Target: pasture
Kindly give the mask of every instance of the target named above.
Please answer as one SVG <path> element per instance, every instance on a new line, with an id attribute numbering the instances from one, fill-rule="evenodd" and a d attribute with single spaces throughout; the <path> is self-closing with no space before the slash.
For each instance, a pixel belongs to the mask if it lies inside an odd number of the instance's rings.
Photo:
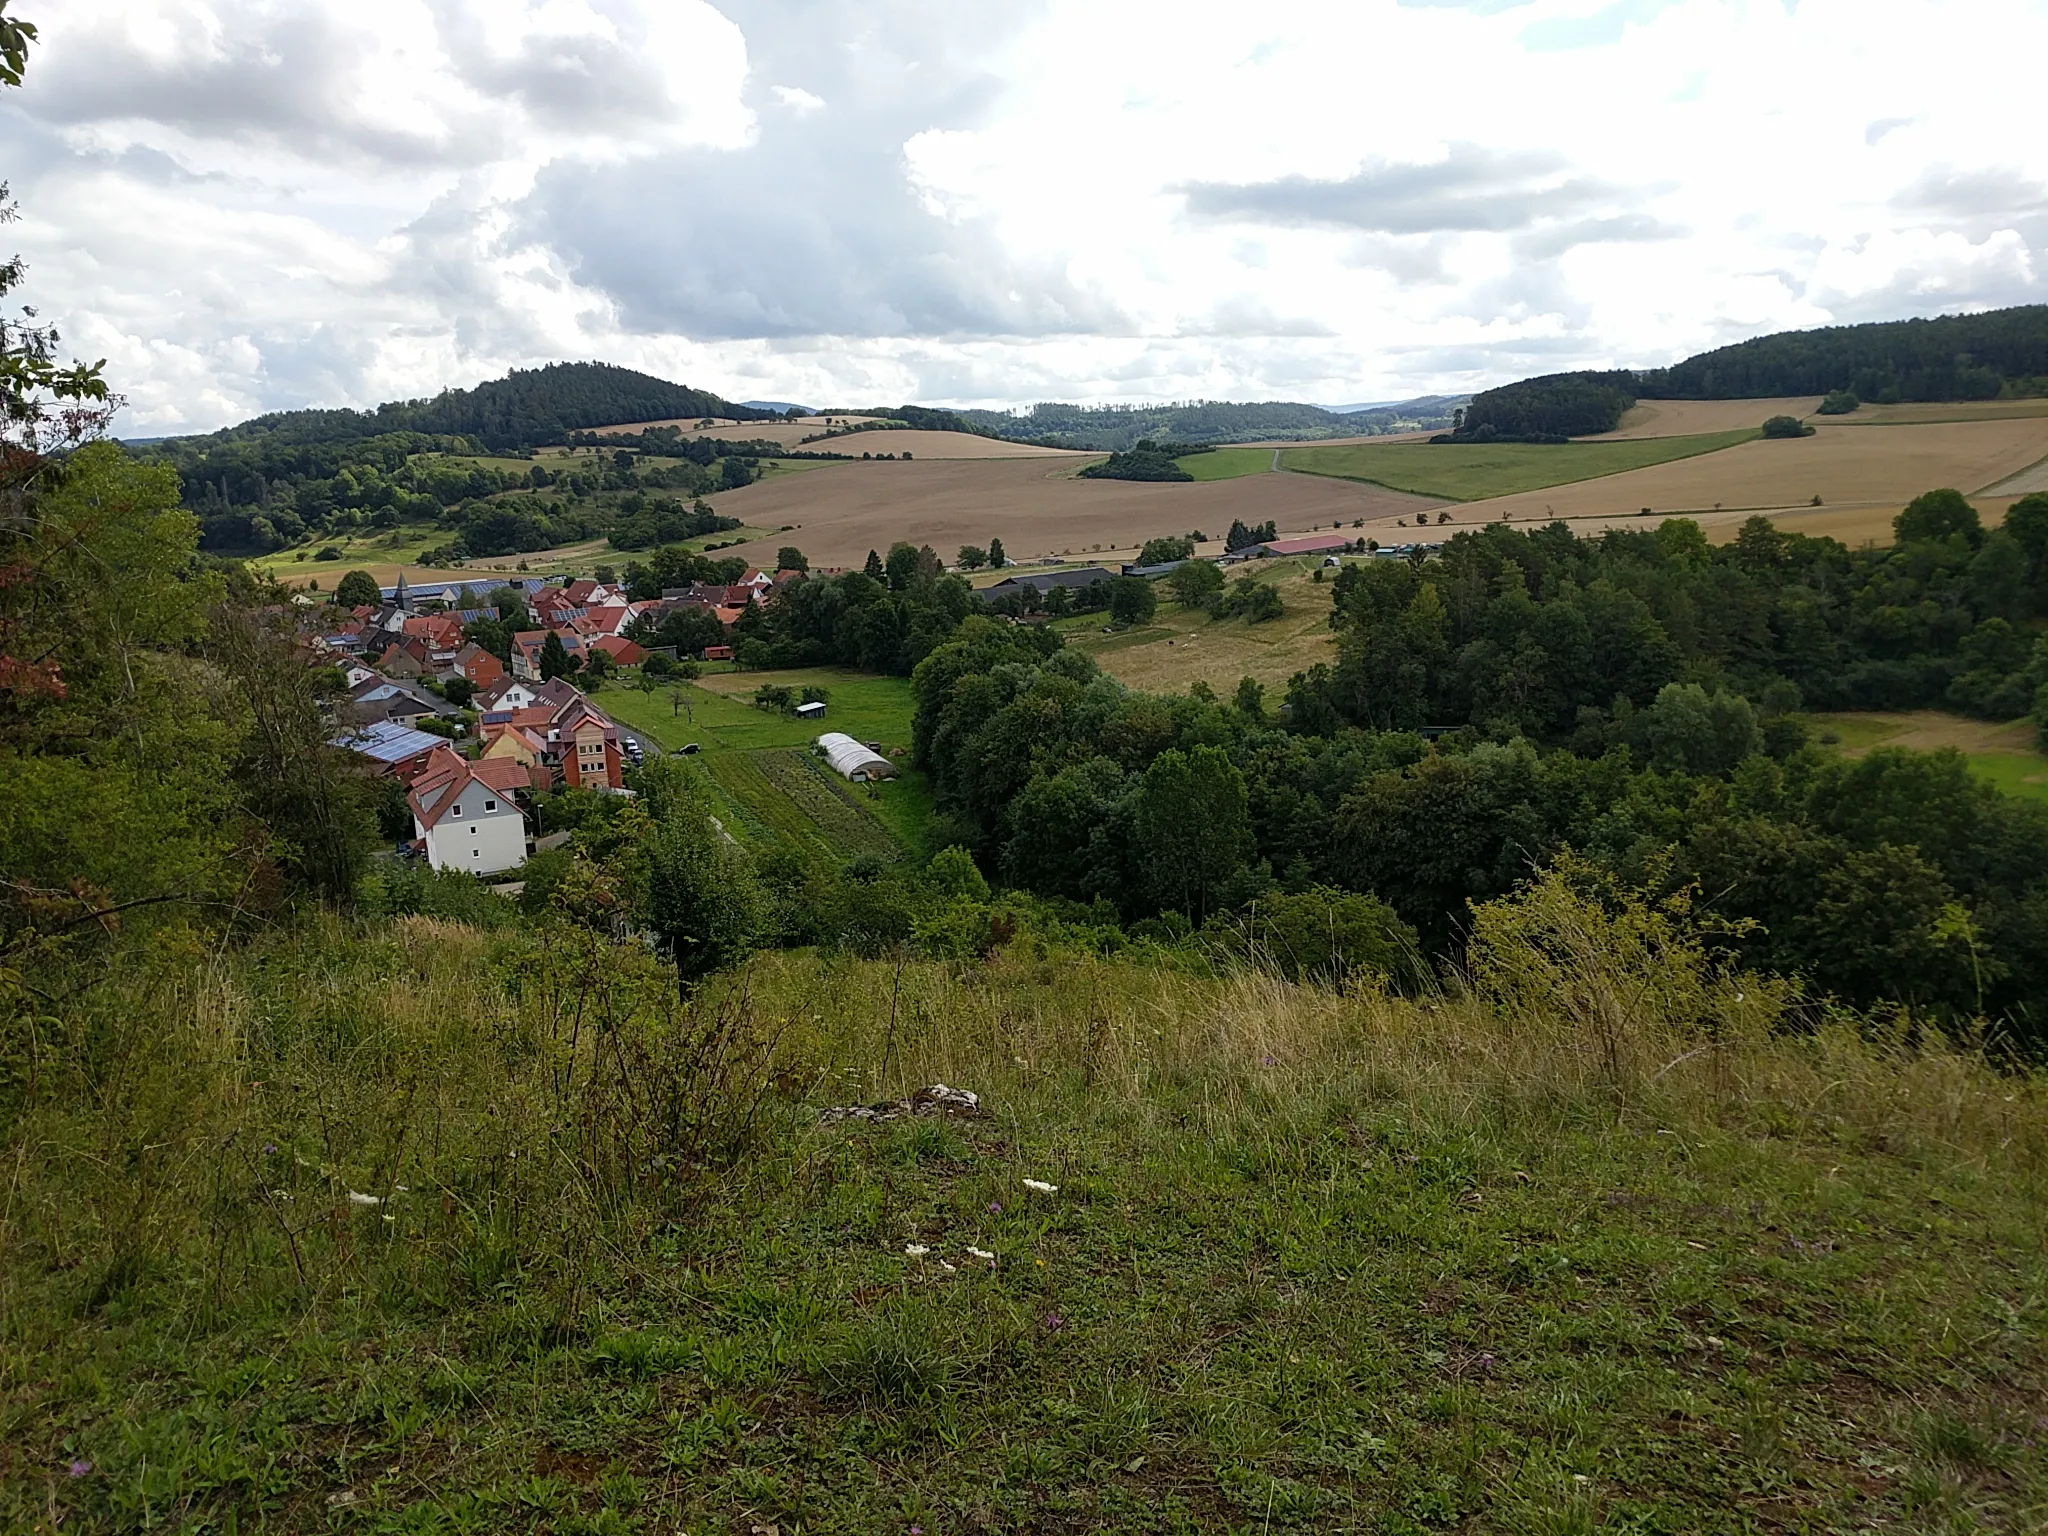
<path id="1" fill-rule="evenodd" d="M 1912 711 L 1896 713 L 1872 712 L 1813 713 L 1805 717 L 1822 744 L 1837 746 L 1847 756 L 1860 756 L 1881 745 L 1929 752 L 1953 747 L 1964 754 L 1974 774 L 2012 796 L 2048 802 L 2048 756 L 2041 751 L 2038 734 L 2029 721 L 1990 722 L 1934 711 Z"/>
<path id="2" fill-rule="evenodd" d="M 827 668 L 785 671 L 707 673 L 694 683 L 672 682 L 650 693 L 630 688 L 606 688 L 595 697 L 598 706 L 669 752 L 693 741 L 702 749 L 696 761 L 735 813 L 734 834 L 762 849 L 781 846 L 812 857 L 824 846 L 838 846 L 841 860 L 863 851 L 878 852 L 873 836 L 880 829 L 901 849 L 921 850 L 932 807 L 924 779 L 899 759 L 903 777 L 873 786 L 851 786 L 816 764 L 834 804 L 819 799 L 818 783 L 800 775 L 788 760 L 793 756 L 809 764 L 814 738 L 826 731 L 842 731 L 864 741 L 878 741 L 889 755 L 909 747 L 911 704 L 908 680 Z M 823 687 L 829 694 L 827 720 L 816 725 L 754 707 L 748 699 L 762 683 Z M 837 805 L 876 824 L 854 834 Z"/>
<path id="3" fill-rule="evenodd" d="M 756 563 L 772 558 L 779 543 L 797 543 L 815 566 L 858 566 L 868 553 L 904 539 L 930 544 L 948 559 L 959 546 L 1000 538 L 1013 561 L 1133 549 L 1150 536 L 1183 534 L 1196 527 L 1218 537 L 1235 518 L 1253 524 L 1272 519 L 1283 534 L 1364 520 L 1368 527 L 1436 507 L 1439 501 L 1332 478 L 1274 473 L 1206 483 L 1148 483 L 1075 479 L 1065 471 L 1091 456 L 1062 454 L 1049 458 L 858 463 L 829 466 L 818 473 L 723 493 L 714 505 L 754 527 L 791 529 L 733 550 Z"/>
<path id="4" fill-rule="evenodd" d="M 1626 518 L 1649 506 L 1658 515 L 1705 513 L 1719 509 L 1739 514 L 1809 507 L 1817 495 L 1826 509 L 1875 509 L 1881 538 L 1889 538 L 1889 516 L 1919 492 L 1944 486 L 1977 493 L 2039 462 L 2048 452 L 2048 417 L 2037 416 L 1934 424 L 1848 427 L 1816 422 L 1817 435 L 1800 439 L 1747 441 L 1709 455 L 1662 463 L 1596 479 L 1476 501 L 1462 510 L 1483 519 Z M 1582 446 L 1622 448 L 1655 444 L 1588 444 Z"/>
<path id="5" fill-rule="evenodd" d="M 1757 436 L 1754 427 L 1697 436 L 1588 441 L 1557 445 L 1505 444 L 1369 443 L 1335 447 L 1318 445 L 1281 451 L 1280 467 L 1304 473 L 1355 480 L 1451 501 L 1474 502 L 1641 469 L 1646 466 L 1716 453 Z"/>
<path id="6" fill-rule="evenodd" d="M 1199 454 L 1193 454 L 1177 459 L 1176 463 L 1200 482 L 1227 480 L 1251 475 L 1268 473 L 1275 468 L 1276 450 L 1265 448 L 1230 447 Z"/>
<path id="7" fill-rule="evenodd" d="M 1206 610 L 1181 608 L 1160 586 L 1160 607 L 1153 623 L 1106 635 L 1101 614 L 1061 622 L 1069 646 L 1089 654 L 1104 670 L 1129 688 L 1173 694 L 1201 681 L 1226 698 L 1247 675 L 1268 689 L 1268 709 L 1276 708 L 1288 679 L 1317 662 L 1335 662 L 1334 635 L 1329 628 L 1330 586 L 1314 580 L 1314 561 L 1260 562 L 1240 574 L 1251 574 L 1280 588 L 1285 609 L 1281 617 L 1252 625 L 1240 617 L 1214 621 Z"/>

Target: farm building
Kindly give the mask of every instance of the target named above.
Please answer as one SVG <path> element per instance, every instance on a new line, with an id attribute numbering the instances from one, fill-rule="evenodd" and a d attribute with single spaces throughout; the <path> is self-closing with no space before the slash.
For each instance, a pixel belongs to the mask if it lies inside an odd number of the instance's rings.
<path id="1" fill-rule="evenodd" d="M 1339 554 L 1354 548 L 1354 540 L 1344 535 L 1333 533 L 1272 540 L 1243 548 L 1224 558 L 1232 563 L 1252 558 L 1284 557 L 1317 554 Z"/>
<path id="2" fill-rule="evenodd" d="M 826 702 L 819 700 L 813 700 L 796 705 L 795 714 L 800 720 L 814 721 L 823 719 L 827 711 Z"/>
<path id="3" fill-rule="evenodd" d="M 1064 570 L 1006 577 L 983 589 L 986 594 L 998 596 L 1026 588 L 1043 593 L 1057 587 L 1082 590 L 1096 583 L 1112 580 L 1118 573 L 1099 566 Z"/>
<path id="4" fill-rule="evenodd" d="M 816 740 L 816 745 L 824 751 L 832 768 L 853 782 L 867 782 L 897 776 L 897 770 L 889 761 L 847 734 L 834 732 L 822 734 Z"/>

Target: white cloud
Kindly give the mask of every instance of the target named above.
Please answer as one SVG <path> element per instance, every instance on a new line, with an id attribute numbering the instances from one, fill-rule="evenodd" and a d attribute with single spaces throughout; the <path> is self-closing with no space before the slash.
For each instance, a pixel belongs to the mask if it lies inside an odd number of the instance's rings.
<path id="1" fill-rule="evenodd" d="M 413 395 L 556 357 L 605 357 L 746 398 L 1021 402 L 1054 397 L 1390 398 L 1583 364 L 1655 363 L 1761 330 L 2048 298 L 2048 140 L 2032 130 L 2033 64 L 2048 48 L 2048 5 L 2010 0 L 1305 0 L 1292 7 L 1039 0 L 994 11 L 920 0 L 798 10 L 763 0 L 69 0 L 47 13 L 26 88 L 0 107 L 35 301 L 130 394 L 130 432 L 210 427 L 260 409 Z"/>

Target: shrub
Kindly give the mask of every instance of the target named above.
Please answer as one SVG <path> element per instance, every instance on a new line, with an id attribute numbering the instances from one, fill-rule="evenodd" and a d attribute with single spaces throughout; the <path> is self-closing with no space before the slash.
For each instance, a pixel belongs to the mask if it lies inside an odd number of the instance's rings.
<path id="1" fill-rule="evenodd" d="M 1765 438 L 1774 439 L 1797 438 L 1812 435 L 1816 429 L 1806 425 L 1797 418 L 1789 415 L 1778 415 L 1769 418 L 1763 423 L 1762 433 Z"/>
<path id="2" fill-rule="evenodd" d="M 1817 413 L 1823 415 L 1845 415 L 1853 412 L 1859 408 L 1861 402 L 1855 391 L 1843 389 L 1830 392 L 1817 409 Z"/>

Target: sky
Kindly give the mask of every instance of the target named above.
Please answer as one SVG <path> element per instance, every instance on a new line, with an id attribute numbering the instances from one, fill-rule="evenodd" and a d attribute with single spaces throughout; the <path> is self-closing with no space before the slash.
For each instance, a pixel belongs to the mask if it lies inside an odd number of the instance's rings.
<path id="1" fill-rule="evenodd" d="M 18 0 L 9 9 L 42 29 L 23 88 L 0 96 L 0 155 L 21 215 L 8 232 L 31 268 L 22 296 L 125 395 L 123 435 L 209 430 L 267 410 L 419 397 L 557 359 L 603 359 L 739 398 L 835 405 L 1281 399 L 1343 404 L 1455 392 L 1578 366 L 1649 366 L 1773 330 L 2048 301 L 2048 134 L 2040 131 L 2038 62 L 2048 55 L 2047 0 L 1115 0 Z"/>

